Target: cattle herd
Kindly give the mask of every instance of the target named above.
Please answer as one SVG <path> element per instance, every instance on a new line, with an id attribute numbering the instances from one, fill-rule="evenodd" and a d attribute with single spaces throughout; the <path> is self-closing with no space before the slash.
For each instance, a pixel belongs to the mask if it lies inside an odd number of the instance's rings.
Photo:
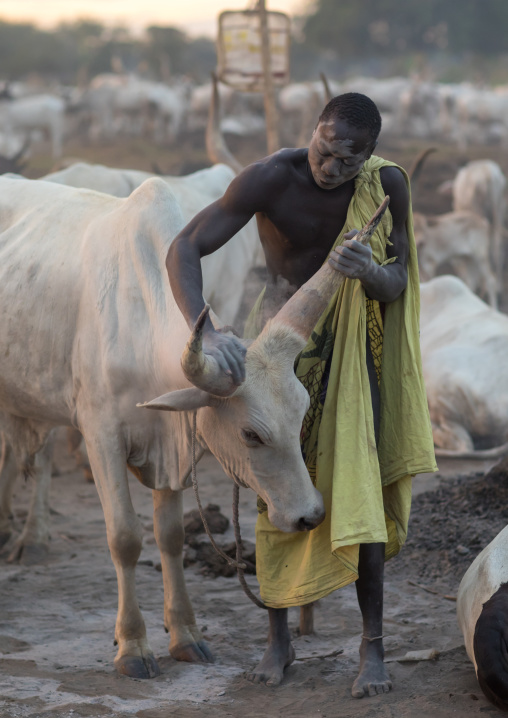
<path id="1" fill-rule="evenodd" d="M 44 135 L 50 138 L 53 157 L 61 156 L 66 139 L 79 136 L 90 142 L 108 141 L 120 137 L 146 136 L 156 144 L 176 144 L 186 133 L 203 130 L 206 124 L 213 83 L 196 85 L 184 77 L 170 85 L 135 76 L 110 73 L 97 76 L 85 87 L 59 87 L 50 92 L 37 90 L 23 83 L 7 83 L 0 91 L 0 156 L 12 159 L 19 151 L 28 135 L 35 144 Z M 335 94 L 352 91 L 363 92 L 375 101 L 382 115 L 384 136 L 417 138 L 450 143 L 460 148 L 491 144 L 508 147 L 508 86 L 482 87 L 468 83 L 439 83 L 418 78 L 396 77 L 385 79 L 356 77 L 341 83 L 330 81 L 327 90 L 321 81 L 290 84 L 279 91 L 277 103 L 285 130 L 283 140 L 288 146 L 305 145 L 328 90 Z M 220 92 L 222 110 L 221 127 L 224 133 L 243 137 L 263 134 L 265 127 L 262 98 L 256 93 L 238 93 L 221 83 Z"/>
<path id="2" fill-rule="evenodd" d="M 182 660 L 210 660 L 209 649 L 197 627 L 185 586 L 181 558 L 183 540 L 181 490 L 188 485 L 191 466 L 192 417 L 195 411 L 198 454 L 209 448 L 233 480 L 254 489 L 267 503 L 272 523 L 289 532 L 320 522 L 322 500 L 308 480 L 299 449 L 299 428 L 309 400 L 291 369 L 306 335 L 280 317 L 247 350 L 247 382 L 237 391 L 218 376 L 217 367 L 201 351 L 199 325 L 186 345 L 188 330 L 169 290 L 164 264 L 169 243 L 195 214 L 222 195 L 240 167 L 217 164 L 181 178 L 77 162 L 32 181 L 16 173 L 24 154 L 35 151 L 42 136 L 50 140 L 53 157 L 61 157 L 66 140 L 78 132 L 91 143 L 141 135 L 158 144 L 176 143 L 186 132 L 205 132 L 213 84 L 195 87 L 185 80 L 172 86 L 114 74 L 96 77 L 87 87 L 39 94 L 20 84 L 8 84 L 0 94 L 0 289 L 3 310 L 0 315 L 0 427 L 2 434 L 0 489 L 0 547 L 12 538 L 10 493 L 20 472 L 34 476 L 33 498 L 24 529 L 11 550 L 11 558 L 32 562 L 47 555 L 49 534 L 49 491 L 54 427 L 69 426 L 82 433 L 106 519 L 108 542 L 118 578 L 119 604 L 115 636 L 119 649 L 114 663 L 120 672 L 136 677 L 157 676 L 159 669 L 149 645 L 136 596 L 134 570 L 140 551 L 140 527 L 129 496 L 127 467 L 154 493 L 154 527 L 165 585 L 164 613 L 172 657 Z M 506 179 L 498 164 L 490 159 L 467 162 L 452 181 L 438 189 L 452 196 L 452 211 L 442 215 L 413 214 L 421 280 L 421 350 L 434 440 L 437 456 L 495 458 L 508 452 L 508 316 L 502 312 L 506 243 Z M 333 94 L 355 90 L 369 95 L 382 111 L 384 134 L 467 146 L 508 145 L 508 87 L 480 88 L 467 83 L 447 85 L 409 78 L 360 79 L 330 84 Z M 508 539 L 505 529 L 477 558 L 465 576 L 458 597 L 459 621 L 483 691 L 498 706 L 508 710 L 508 670 L 503 662 L 508 624 Z M 204 293 L 217 326 L 235 325 L 250 270 L 263 264 L 254 219 L 227 246 L 203 260 Z M 305 145 L 326 95 L 322 82 L 288 85 L 277 97 L 288 143 Z M 259 96 L 239 94 L 219 85 L 222 117 L 213 117 L 222 134 L 245 136 L 265 132 Z M 264 415 L 272 436 L 261 451 L 249 445 L 245 414 L 251 409 Z M 225 158 L 224 145 L 210 156 Z M 139 404 L 164 411 L 148 411 Z"/>

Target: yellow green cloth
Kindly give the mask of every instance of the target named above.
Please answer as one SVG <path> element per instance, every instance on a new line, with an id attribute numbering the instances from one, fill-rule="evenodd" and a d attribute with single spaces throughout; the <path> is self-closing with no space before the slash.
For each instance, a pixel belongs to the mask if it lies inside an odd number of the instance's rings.
<path id="1" fill-rule="evenodd" d="M 386 305 L 383 322 L 375 321 L 370 336 L 375 362 L 376 350 L 373 332 L 380 332 L 377 364 L 381 360 L 380 390 L 381 408 L 379 445 L 376 449 L 369 379 L 366 362 L 366 296 L 360 281 L 346 279 L 322 315 L 296 365 L 295 372 L 311 395 L 311 405 L 302 428 L 302 451 L 311 477 L 324 499 L 327 514 L 324 522 L 313 531 L 289 534 L 278 531 L 270 524 L 266 511 L 260 511 L 256 528 L 257 573 L 262 598 L 268 606 L 278 608 L 301 605 L 314 601 L 357 579 L 360 543 L 386 543 L 386 559 L 396 555 L 406 539 L 411 500 L 411 477 L 418 473 L 436 471 L 432 434 L 422 373 L 419 340 L 419 279 L 411 209 L 407 221 L 409 250 L 407 287 L 397 301 Z M 350 203 L 345 224 L 335 244 L 342 244 L 344 233 L 364 226 L 385 197 L 378 171 L 383 167 L 398 166 L 374 155 L 365 164 L 355 180 L 355 191 Z M 388 263 L 386 248 L 392 228 L 392 219 L 388 210 L 371 241 L 374 261 L 381 265 Z M 260 296 L 246 325 L 246 336 L 258 334 L 263 297 Z M 373 302 L 369 316 L 369 325 L 380 313 Z M 327 391 L 323 397 L 323 375 L 328 378 Z"/>

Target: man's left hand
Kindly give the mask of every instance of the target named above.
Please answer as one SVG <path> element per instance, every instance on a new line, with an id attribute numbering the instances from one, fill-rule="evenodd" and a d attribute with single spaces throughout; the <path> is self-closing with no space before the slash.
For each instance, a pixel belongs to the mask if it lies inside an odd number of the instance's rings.
<path id="1" fill-rule="evenodd" d="M 375 264 L 372 259 L 372 248 L 368 245 L 364 245 L 352 238 L 359 232 L 355 229 L 344 235 L 345 239 L 342 245 L 335 248 L 330 254 L 328 261 L 332 268 L 342 273 L 349 278 L 364 280 L 368 280 L 372 275 L 375 270 Z"/>

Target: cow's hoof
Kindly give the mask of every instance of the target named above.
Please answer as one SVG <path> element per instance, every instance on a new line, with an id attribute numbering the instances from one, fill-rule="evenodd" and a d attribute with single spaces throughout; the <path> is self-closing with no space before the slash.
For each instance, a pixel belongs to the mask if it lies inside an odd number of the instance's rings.
<path id="1" fill-rule="evenodd" d="M 120 674 L 139 679 L 152 679 L 162 674 L 153 653 L 146 656 L 122 656 L 114 660 L 115 668 Z"/>
<path id="2" fill-rule="evenodd" d="M 24 546 L 21 548 L 20 563 L 26 566 L 41 564 L 47 562 L 49 555 L 49 547 L 43 544 L 30 544 Z"/>
<path id="3" fill-rule="evenodd" d="M 197 642 L 178 646 L 170 647 L 170 655 L 177 661 L 214 663 L 214 658 L 205 640 L 201 640 Z"/>
<path id="4" fill-rule="evenodd" d="M 21 542 L 17 541 L 7 559 L 8 563 L 13 563 L 18 562 L 26 566 L 41 564 L 47 561 L 49 553 L 49 547 L 44 544 L 28 544 L 26 545 Z"/>

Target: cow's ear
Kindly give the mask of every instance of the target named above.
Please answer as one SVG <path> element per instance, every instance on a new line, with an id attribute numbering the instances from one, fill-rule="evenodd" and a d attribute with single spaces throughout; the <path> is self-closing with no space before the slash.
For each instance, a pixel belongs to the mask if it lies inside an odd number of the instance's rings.
<path id="1" fill-rule="evenodd" d="M 137 407 L 170 411 L 189 411 L 211 405 L 215 397 L 199 388 L 192 387 L 190 388 L 173 391 L 160 396 L 155 399 L 143 404 L 137 404 Z"/>

